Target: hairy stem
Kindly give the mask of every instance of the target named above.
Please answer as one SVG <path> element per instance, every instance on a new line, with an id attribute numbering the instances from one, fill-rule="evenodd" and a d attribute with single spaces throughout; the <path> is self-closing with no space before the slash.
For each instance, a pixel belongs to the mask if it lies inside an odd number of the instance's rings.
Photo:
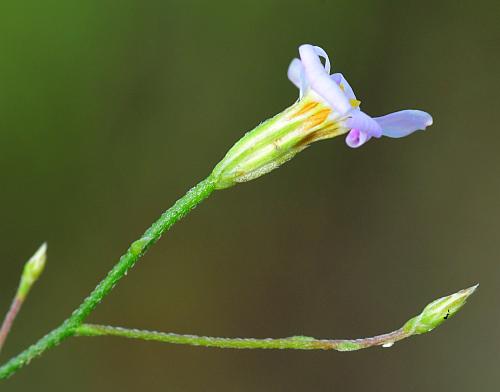
<path id="1" fill-rule="evenodd" d="M 320 339 L 304 336 L 295 336 L 284 338 L 267 338 L 263 339 L 247 338 L 230 338 L 199 336 L 132 329 L 117 327 L 87 324 L 83 324 L 75 330 L 75 336 L 115 336 L 135 339 L 148 340 L 168 343 L 198 346 L 223 348 L 244 349 L 285 349 L 308 350 L 324 350 L 353 351 L 374 346 L 389 345 L 412 335 L 401 329 L 389 333 L 373 337 L 357 339 Z"/>
<path id="2" fill-rule="evenodd" d="M 151 246 L 158 241 L 162 234 L 194 208 L 215 190 L 215 182 L 211 175 L 189 191 L 169 209 L 136 241 L 132 243 L 126 252 L 114 267 L 92 292 L 72 314 L 67 320 L 36 343 L 0 367 L 0 379 L 5 379 L 48 349 L 55 346 L 68 337 L 74 335 L 76 330 L 101 301 L 126 274 L 146 251 Z"/>

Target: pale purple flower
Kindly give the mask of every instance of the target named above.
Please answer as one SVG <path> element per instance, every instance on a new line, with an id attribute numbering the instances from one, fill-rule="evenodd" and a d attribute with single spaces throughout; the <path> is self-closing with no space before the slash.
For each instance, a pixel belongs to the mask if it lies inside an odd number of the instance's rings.
<path id="1" fill-rule="evenodd" d="M 300 97 L 311 92 L 319 96 L 332 110 L 332 114 L 349 132 L 346 138 L 347 145 L 353 148 L 359 147 L 373 137 L 379 138 L 383 136 L 398 138 L 406 136 L 417 130 L 423 130 L 433 122 L 432 118 L 428 113 L 418 110 L 405 110 L 396 112 L 380 117 L 372 117 L 361 111 L 360 104 L 348 82 L 340 73 L 330 74 L 330 61 L 325 51 L 317 46 L 306 44 L 299 47 L 300 60 L 296 58 L 291 63 L 288 70 L 288 77 L 300 90 Z M 323 66 L 320 58 L 326 60 Z"/>

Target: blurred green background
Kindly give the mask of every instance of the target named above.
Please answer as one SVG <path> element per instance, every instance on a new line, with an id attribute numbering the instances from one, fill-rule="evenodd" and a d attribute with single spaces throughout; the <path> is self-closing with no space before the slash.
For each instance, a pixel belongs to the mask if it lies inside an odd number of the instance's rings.
<path id="1" fill-rule="evenodd" d="M 346 147 L 342 138 L 318 143 L 269 176 L 217 193 L 163 238 L 119 285 L 89 319 L 94 322 L 185 333 L 231 336 L 276 337 L 303 334 L 319 337 L 363 337 L 393 330 L 433 299 L 479 282 L 481 287 L 455 319 L 430 334 L 404 341 L 390 349 L 377 348 L 354 353 L 275 351 L 237 351 L 188 347 L 110 338 L 72 338 L 0 385 L 2 391 L 140 391 L 447 391 L 496 390 L 499 384 L 500 316 L 498 303 L 500 208 L 500 159 L 498 153 L 499 30 L 497 2 L 289 1 L 242 2 L 49 0 L 42 2 L 3 1 L 0 6 L 0 233 L 1 239 L 0 308 L 7 310 L 24 262 L 44 240 L 50 245 L 48 266 L 21 313 L 1 358 L 6 360 L 62 321 L 115 263 L 122 252 L 172 202 L 206 175 L 241 134 L 295 101 L 298 92 L 286 77 L 286 70 L 300 43 L 320 44 L 331 56 L 336 71 L 344 72 L 369 114 L 378 115 L 405 108 L 420 108 L 433 114 L 435 126 L 406 139 L 373 141 L 357 151 Z"/>

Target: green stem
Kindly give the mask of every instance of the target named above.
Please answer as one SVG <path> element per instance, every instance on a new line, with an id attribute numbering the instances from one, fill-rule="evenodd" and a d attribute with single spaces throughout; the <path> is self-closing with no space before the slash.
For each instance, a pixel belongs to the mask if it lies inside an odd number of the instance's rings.
<path id="1" fill-rule="evenodd" d="M 162 234 L 194 208 L 215 190 L 215 181 L 211 175 L 189 191 L 169 209 L 136 241 L 132 243 L 126 252 L 108 274 L 74 312 L 71 316 L 58 327 L 21 353 L 0 367 L 0 379 L 5 379 L 48 349 L 57 345 L 66 338 L 74 335 L 76 330 L 101 301 L 126 274 L 146 251 L 151 246 L 158 241 Z"/>
<path id="2" fill-rule="evenodd" d="M 273 338 L 260 339 L 250 338 L 226 338 L 201 336 L 159 332 L 89 324 L 83 324 L 77 328 L 75 336 L 115 336 L 135 339 L 148 340 L 168 343 L 198 346 L 223 348 L 244 349 L 285 349 L 308 350 L 325 350 L 352 351 L 375 346 L 385 345 L 390 346 L 395 342 L 412 335 L 406 332 L 401 328 L 393 332 L 373 337 L 358 339 L 320 339 L 304 336 L 297 336 L 273 339 Z"/>
<path id="3" fill-rule="evenodd" d="M 414 335 L 428 333 L 458 312 L 472 293 L 477 289 L 477 285 L 435 300 L 426 306 L 420 314 L 410 319 L 400 328 L 392 332 L 368 338 L 354 339 L 320 339 L 304 336 L 296 336 L 275 339 L 269 338 L 264 339 L 246 338 L 230 338 L 212 337 L 158 332 L 88 324 L 82 324 L 75 331 L 75 336 L 116 336 L 137 339 L 157 341 L 167 343 L 192 345 L 197 346 L 242 349 L 280 349 L 352 351 L 375 346 L 390 347 L 396 342 Z"/>

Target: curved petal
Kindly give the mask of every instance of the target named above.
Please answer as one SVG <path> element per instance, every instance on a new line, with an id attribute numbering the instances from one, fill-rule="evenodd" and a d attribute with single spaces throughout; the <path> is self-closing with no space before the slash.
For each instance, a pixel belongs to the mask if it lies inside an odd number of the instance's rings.
<path id="1" fill-rule="evenodd" d="M 303 71 L 304 73 L 303 67 L 301 62 L 298 58 L 294 58 L 291 62 L 288 68 L 287 75 L 289 79 L 297 88 L 301 88 L 301 79 L 303 79 Z"/>
<path id="2" fill-rule="evenodd" d="M 331 107 L 336 111 L 342 114 L 347 113 L 351 108 L 350 103 L 341 89 L 331 78 L 320 61 L 316 47 L 306 44 L 299 47 L 300 56 L 307 80 L 312 89 L 330 104 Z"/>
<path id="3" fill-rule="evenodd" d="M 346 122 L 347 127 L 352 129 L 356 129 L 363 132 L 367 134 L 371 137 L 376 137 L 378 138 L 382 136 L 382 129 L 378 122 L 360 110 L 356 111 L 352 111 L 349 118 Z"/>
<path id="4" fill-rule="evenodd" d="M 371 137 L 372 136 L 370 136 L 364 132 L 357 129 L 352 129 L 348 134 L 345 141 L 348 146 L 352 148 L 357 148 L 361 146 L 367 142 Z"/>
<path id="5" fill-rule="evenodd" d="M 342 73 L 335 73 L 330 76 L 333 80 L 337 82 L 337 84 L 342 85 L 341 89 L 343 85 L 343 90 L 348 99 L 356 99 L 356 97 L 353 90 L 347 81 L 344 77 Z"/>
<path id="6" fill-rule="evenodd" d="M 339 85 L 342 81 L 342 74 L 340 73 L 335 73 L 331 75 L 330 76 L 330 77 L 333 81 Z"/>
<path id="7" fill-rule="evenodd" d="M 317 55 L 324 58 L 325 60 L 324 68 L 327 74 L 330 74 L 331 66 L 331 64 L 327 53 L 321 47 L 317 46 L 313 46 L 314 49 Z"/>
<path id="8" fill-rule="evenodd" d="M 427 126 L 432 125 L 433 121 L 432 117 L 426 112 L 418 110 L 403 110 L 379 117 L 373 119 L 379 124 L 382 129 L 382 134 L 389 137 L 398 138 L 406 136 L 418 130 L 425 130 Z"/>

